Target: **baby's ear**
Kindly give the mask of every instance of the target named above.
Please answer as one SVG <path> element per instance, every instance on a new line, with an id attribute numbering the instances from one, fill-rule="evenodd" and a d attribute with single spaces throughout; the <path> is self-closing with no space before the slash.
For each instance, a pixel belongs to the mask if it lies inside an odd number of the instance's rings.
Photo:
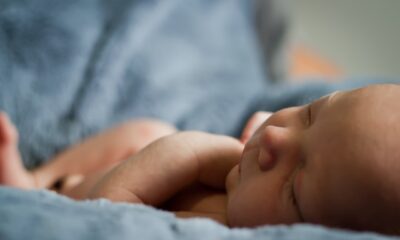
<path id="1" fill-rule="evenodd" d="M 273 114 L 272 112 L 258 111 L 252 115 L 247 122 L 242 132 L 240 140 L 243 144 L 246 144 L 247 142 L 261 125 Z"/>

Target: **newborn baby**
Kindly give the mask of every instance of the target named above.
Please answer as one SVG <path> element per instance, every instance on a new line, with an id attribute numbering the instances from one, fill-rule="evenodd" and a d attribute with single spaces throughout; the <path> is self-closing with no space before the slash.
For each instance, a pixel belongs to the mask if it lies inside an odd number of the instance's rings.
<path id="1" fill-rule="evenodd" d="M 160 135 L 168 135 L 153 142 L 139 152 L 130 150 L 130 155 L 135 154 L 111 170 L 97 176 L 90 176 L 89 172 L 97 172 L 106 160 L 101 160 L 102 164 L 89 164 L 85 171 L 70 167 L 81 153 L 80 159 L 93 157 L 97 151 L 104 151 L 114 140 L 110 140 L 114 130 L 77 145 L 42 168 L 31 173 L 23 170 L 16 148 L 16 139 L 3 117 L 0 129 L 0 180 L 4 184 L 26 188 L 45 187 L 55 179 L 76 173 L 87 174 L 83 181 L 69 189 L 60 191 L 70 195 L 76 190 L 78 198 L 107 198 L 113 201 L 147 204 L 174 212 L 180 217 L 190 217 L 199 216 L 208 217 L 232 227 L 252 227 L 267 224 L 287 224 L 305 222 L 358 230 L 369 230 L 392 234 L 399 234 L 400 210 L 400 150 L 398 141 L 400 134 L 400 104 L 398 100 L 400 85 L 374 85 L 347 92 L 336 92 L 304 106 L 286 108 L 271 115 L 253 134 L 251 130 L 263 114 L 257 114 L 247 123 L 242 140 L 246 145 L 233 138 L 198 132 L 185 132 L 170 134 L 175 131 L 171 128 Z M 124 159 L 129 153 L 111 155 L 113 164 Z M 16 174 L 19 180 L 8 176 L 4 168 Z"/>

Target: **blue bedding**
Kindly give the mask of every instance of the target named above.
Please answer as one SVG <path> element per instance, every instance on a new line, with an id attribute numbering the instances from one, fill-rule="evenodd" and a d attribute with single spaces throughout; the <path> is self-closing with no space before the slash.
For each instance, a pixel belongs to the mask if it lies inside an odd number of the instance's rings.
<path id="1" fill-rule="evenodd" d="M 247 118 L 256 110 L 275 110 L 285 107 L 304 103 L 335 90 L 356 87 L 379 81 L 375 80 L 348 81 L 336 84 L 310 83 L 299 85 L 273 84 L 267 80 L 263 60 L 254 27 L 251 1 L 239 0 L 222 0 L 218 1 L 196 0 L 153 1 L 147 0 L 115 0 L 111 1 L 95 0 L 35 0 L 0 0 L 0 109 L 7 112 L 18 127 L 20 134 L 20 149 L 25 164 L 29 169 L 48 161 L 53 155 L 77 141 L 87 136 L 119 122 L 140 117 L 154 117 L 174 124 L 181 130 L 198 130 L 238 136 Z M 104 200 L 76 202 L 48 191 L 24 191 L 0 186 L 0 239 L 207 239 L 211 238 L 228 239 L 388 239 L 384 236 L 368 233 L 349 232 L 312 225 L 303 224 L 292 226 L 267 226 L 255 229 L 229 229 L 210 220 L 202 219 L 180 220 L 166 212 L 148 207 L 129 204 L 114 204 Z"/>

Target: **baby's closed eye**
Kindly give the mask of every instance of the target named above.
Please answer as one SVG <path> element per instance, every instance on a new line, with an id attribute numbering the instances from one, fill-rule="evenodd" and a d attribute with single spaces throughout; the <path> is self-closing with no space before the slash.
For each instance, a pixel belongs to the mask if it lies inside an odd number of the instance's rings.
<path id="1" fill-rule="evenodd" d="M 299 217 L 300 221 L 302 222 L 304 221 L 298 202 L 298 196 L 296 193 L 296 180 L 302 165 L 298 164 L 300 165 L 292 172 L 285 185 L 285 186 L 284 190 L 287 197 L 288 201 L 294 209 Z"/>

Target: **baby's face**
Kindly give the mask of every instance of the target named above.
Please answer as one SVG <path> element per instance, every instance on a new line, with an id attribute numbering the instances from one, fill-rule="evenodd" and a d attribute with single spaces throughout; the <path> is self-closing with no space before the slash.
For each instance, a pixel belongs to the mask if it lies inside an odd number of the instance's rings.
<path id="1" fill-rule="evenodd" d="M 370 217 L 374 216 L 374 211 L 365 210 L 379 206 L 381 197 L 380 192 L 394 191 L 389 188 L 383 188 L 382 179 L 386 178 L 398 183 L 398 173 L 387 171 L 385 161 L 376 161 L 384 157 L 387 149 L 399 149 L 395 144 L 400 134 L 400 126 L 394 127 L 400 118 L 400 114 L 393 114 L 394 109 L 400 109 L 395 97 L 400 95 L 400 87 L 392 85 L 363 88 L 347 92 L 336 92 L 307 105 L 284 109 L 273 114 L 256 132 L 246 145 L 240 162 L 230 173 L 227 180 L 228 202 L 228 221 L 231 226 L 256 226 L 266 224 L 287 224 L 299 222 L 309 222 L 341 227 L 364 228 Z M 394 155 L 400 157 L 400 151 L 397 151 Z M 394 88 L 392 96 L 388 93 Z"/>

